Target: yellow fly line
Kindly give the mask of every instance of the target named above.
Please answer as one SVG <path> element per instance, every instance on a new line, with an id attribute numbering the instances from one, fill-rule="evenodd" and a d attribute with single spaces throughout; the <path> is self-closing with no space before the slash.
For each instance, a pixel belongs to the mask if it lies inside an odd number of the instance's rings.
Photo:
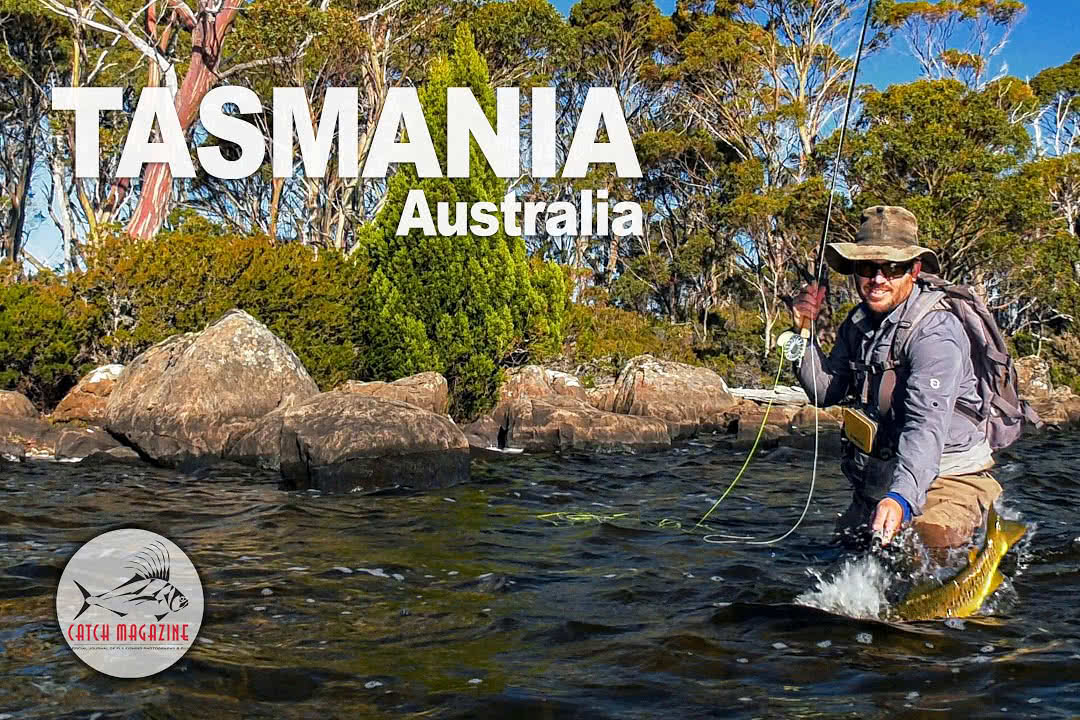
<path id="1" fill-rule="evenodd" d="M 700 528 L 711 532 L 702 538 L 706 543 L 717 544 L 735 543 L 757 545 L 768 545 L 777 543 L 787 538 L 800 526 L 806 515 L 814 493 L 819 446 L 819 411 L 815 392 L 815 441 L 813 467 L 809 492 L 801 515 L 794 525 L 786 532 L 778 537 L 766 540 L 759 540 L 752 536 L 727 535 L 716 533 L 705 522 L 734 488 L 745 473 L 760 444 L 773 403 L 773 398 L 783 370 L 785 354 L 782 347 L 778 346 L 779 361 L 772 393 L 767 404 L 754 441 L 739 471 L 721 495 L 699 521 L 691 528 L 685 529 L 680 521 L 674 518 L 663 518 L 657 525 L 658 529 L 679 530 L 690 534 Z M 563 524 L 572 525 L 609 523 L 627 517 L 630 513 L 603 514 L 571 511 L 562 511 L 539 514 L 535 517 L 557 526 Z M 811 353 L 811 363 L 816 358 Z"/>

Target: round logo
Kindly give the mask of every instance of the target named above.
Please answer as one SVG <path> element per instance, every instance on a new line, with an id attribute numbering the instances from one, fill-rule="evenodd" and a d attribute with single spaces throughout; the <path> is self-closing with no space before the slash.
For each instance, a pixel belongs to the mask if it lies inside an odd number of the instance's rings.
<path id="1" fill-rule="evenodd" d="M 173 665 L 191 646 L 201 625 L 204 606 L 202 586 L 194 566 L 180 548 L 163 536 L 141 529 L 121 529 L 99 535 L 82 546 L 69 561 L 62 574 L 56 597 L 57 618 L 66 642 L 80 659 L 98 671 L 114 677 L 137 678 L 153 675 Z"/>

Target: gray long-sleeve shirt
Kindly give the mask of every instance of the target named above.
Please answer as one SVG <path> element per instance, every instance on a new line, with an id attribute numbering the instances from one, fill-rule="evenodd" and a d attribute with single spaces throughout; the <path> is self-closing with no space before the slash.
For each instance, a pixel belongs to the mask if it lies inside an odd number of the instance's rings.
<path id="1" fill-rule="evenodd" d="M 891 491 L 905 498 L 915 515 L 921 513 L 929 487 L 942 472 L 943 461 L 951 474 L 979 471 L 992 463 L 983 433 L 969 418 L 955 411 L 958 398 L 979 404 L 969 339 L 959 319 L 950 311 L 935 311 L 928 314 L 913 331 L 898 370 L 891 413 L 883 419 L 877 404 L 881 373 L 872 373 L 867 404 L 862 409 L 879 424 L 877 444 L 891 447 L 896 453 L 890 459 L 873 458 L 853 450 L 842 466 L 858 493 L 875 502 Z M 797 375 L 812 402 L 820 406 L 834 405 L 854 394 L 857 407 L 862 387 L 850 361 L 872 364 L 886 362 L 899 321 L 923 290 L 917 283 L 908 299 L 879 321 L 863 304 L 858 305 L 839 328 L 836 344 L 827 359 L 815 339 L 799 365 Z"/>

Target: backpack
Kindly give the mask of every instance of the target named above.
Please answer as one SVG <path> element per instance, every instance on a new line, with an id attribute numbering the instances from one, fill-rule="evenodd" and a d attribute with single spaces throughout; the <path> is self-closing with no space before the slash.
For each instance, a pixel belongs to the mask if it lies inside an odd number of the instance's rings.
<path id="1" fill-rule="evenodd" d="M 983 432 L 991 448 L 997 450 L 1008 447 L 1020 437 L 1025 419 L 1037 427 L 1044 425 L 1034 409 L 1019 396 L 1017 373 L 1003 336 L 988 308 L 970 286 L 952 284 L 933 274 L 921 273 L 918 278 L 924 290 L 905 313 L 898 325 L 890 352 L 890 364 L 895 365 L 904 352 L 914 329 L 923 318 L 932 311 L 946 309 L 955 314 L 966 330 L 971 346 L 971 357 L 977 382 L 978 405 L 974 405 L 958 399 L 956 409 L 971 419 Z"/>

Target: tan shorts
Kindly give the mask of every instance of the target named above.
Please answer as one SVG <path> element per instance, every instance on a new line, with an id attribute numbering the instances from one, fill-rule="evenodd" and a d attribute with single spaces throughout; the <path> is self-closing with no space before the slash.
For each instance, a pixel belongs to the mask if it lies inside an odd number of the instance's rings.
<path id="1" fill-rule="evenodd" d="M 912 524 L 926 547 L 956 547 L 970 542 L 973 534 L 983 524 L 983 515 L 1002 492 L 1002 487 L 987 470 L 976 474 L 949 476 L 939 476 L 930 487 L 922 514 L 913 518 Z"/>
<path id="2" fill-rule="evenodd" d="M 914 517 L 911 524 L 919 535 L 924 545 L 931 548 L 944 548 L 960 546 L 969 543 L 975 531 L 982 525 L 984 513 L 1002 492 L 1002 487 L 987 470 L 976 473 L 963 475 L 943 476 L 936 478 L 928 491 L 922 514 Z M 842 539 L 854 536 L 861 529 L 868 530 L 875 506 L 865 499 L 857 496 L 844 514 L 838 519 L 836 529 Z"/>

